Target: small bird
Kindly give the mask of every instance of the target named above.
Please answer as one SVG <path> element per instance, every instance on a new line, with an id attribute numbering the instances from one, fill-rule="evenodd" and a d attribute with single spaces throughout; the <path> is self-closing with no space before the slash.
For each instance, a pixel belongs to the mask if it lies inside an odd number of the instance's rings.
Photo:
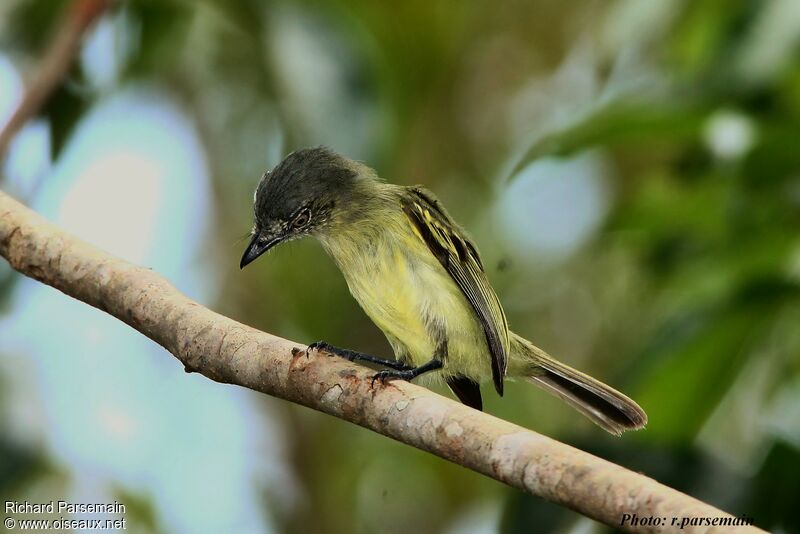
<path id="1" fill-rule="evenodd" d="M 322 349 L 353 361 L 371 362 L 386 368 L 375 375 L 375 380 L 412 379 L 424 374 L 444 381 L 463 403 L 479 410 L 483 409 L 479 383 L 491 379 L 498 394 L 503 395 L 504 379 L 524 378 L 558 396 L 608 432 L 619 436 L 623 431 L 643 428 L 648 420 L 644 411 L 631 399 L 603 383 L 560 362 L 509 329 L 503 308 L 487 277 L 478 250 L 462 228 L 454 222 L 434 195 L 422 187 L 392 185 L 381 180 L 372 169 L 323 147 L 296 150 L 261 178 L 254 195 L 254 222 L 252 238 L 240 261 L 241 269 L 278 244 L 309 235 L 317 238 L 345 276 L 350 292 L 373 322 L 384 332 L 396 356 L 395 361 L 318 342 L 308 349 Z"/>

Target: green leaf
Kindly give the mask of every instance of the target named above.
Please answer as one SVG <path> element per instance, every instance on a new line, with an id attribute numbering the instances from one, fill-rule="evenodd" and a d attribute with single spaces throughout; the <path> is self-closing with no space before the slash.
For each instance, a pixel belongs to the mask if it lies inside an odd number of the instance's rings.
<path id="1" fill-rule="evenodd" d="M 54 160 L 58 158 L 83 114 L 89 108 L 89 103 L 86 98 L 78 93 L 76 89 L 67 83 L 60 86 L 54 93 L 44 106 L 42 113 L 50 122 L 51 130 L 51 155 Z"/>

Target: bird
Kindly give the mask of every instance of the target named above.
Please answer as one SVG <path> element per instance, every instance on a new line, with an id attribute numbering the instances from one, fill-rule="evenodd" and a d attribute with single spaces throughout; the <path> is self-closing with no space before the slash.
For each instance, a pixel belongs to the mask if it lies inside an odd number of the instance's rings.
<path id="1" fill-rule="evenodd" d="M 479 251 L 467 233 L 450 216 L 440 201 L 424 187 L 396 185 L 382 180 L 373 169 L 324 147 L 311 147 L 292 152 L 259 179 L 253 198 L 254 221 L 250 240 L 239 263 L 242 269 L 276 245 L 307 236 L 315 237 L 342 272 L 352 296 L 387 339 L 394 352 L 394 360 L 318 342 L 309 345 L 309 350 L 323 350 L 355 362 L 366 362 L 384 367 L 373 376 L 381 382 L 397 379 L 411 380 L 420 376 L 431 381 L 443 381 L 462 403 L 482 411 L 481 383 L 491 381 L 498 395 L 503 396 L 505 380 L 524 379 L 559 397 L 610 434 L 618 435 L 627 430 L 639 430 L 647 424 L 647 415 L 636 402 L 611 387 L 563 363 L 509 329 L 503 307 L 486 274 Z"/>

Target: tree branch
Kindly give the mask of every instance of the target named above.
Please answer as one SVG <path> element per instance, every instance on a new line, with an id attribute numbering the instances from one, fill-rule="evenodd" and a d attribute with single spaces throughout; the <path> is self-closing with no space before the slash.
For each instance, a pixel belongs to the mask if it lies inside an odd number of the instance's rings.
<path id="1" fill-rule="evenodd" d="M 674 518 L 733 519 L 730 515 L 653 480 L 569 446 L 445 398 L 417 385 L 399 381 L 372 387 L 370 371 L 341 360 L 295 349 L 298 344 L 254 329 L 213 312 L 186 297 L 153 271 L 125 262 L 62 231 L 0 191 L 0 254 L 18 271 L 117 317 L 171 352 L 190 371 L 196 371 L 216 381 L 238 385 L 319 410 L 413 446 L 617 528 L 632 532 L 661 531 L 665 528 L 622 523 L 625 514 L 635 514 L 640 518 L 662 518 L 668 528 Z M 728 531 L 730 527 L 711 527 L 707 524 L 696 528 L 688 527 L 683 531 Z M 762 532 L 754 527 L 739 527 L 738 532 Z"/>
<path id="2" fill-rule="evenodd" d="M 31 83 L 13 114 L 0 132 L 0 163 L 4 160 L 6 153 L 13 138 L 29 119 L 38 113 L 42 106 L 61 83 L 67 74 L 79 49 L 84 35 L 110 4 L 112 0 L 75 0 L 66 13 Z"/>

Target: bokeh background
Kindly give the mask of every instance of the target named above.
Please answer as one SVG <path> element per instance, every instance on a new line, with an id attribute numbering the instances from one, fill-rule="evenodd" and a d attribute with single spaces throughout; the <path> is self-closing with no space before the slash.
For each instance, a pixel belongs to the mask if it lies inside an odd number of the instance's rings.
<path id="1" fill-rule="evenodd" d="M 390 347 L 349 296 L 343 279 L 318 244 L 308 241 L 284 246 L 241 273 L 237 266 L 251 222 L 252 191 L 261 174 L 292 149 L 322 144 L 370 164 L 389 181 L 430 187 L 475 238 L 514 329 L 557 356 L 625 391 L 640 402 L 651 418 L 647 430 L 615 440 L 548 395 L 525 384 L 510 384 L 503 400 L 486 387 L 486 410 L 644 473 L 776 532 L 800 532 L 800 52 L 800 9 L 795 1 L 450 1 L 132 0 L 120 2 L 94 26 L 64 84 L 14 140 L 2 164 L 0 187 L 82 238 L 161 273 L 193 298 L 237 320 L 299 342 L 318 340 L 387 355 Z M 162 349 L 116 320 L 17 274 L 0 261 L 0 493 L 4 500 L 123 502 L 133 532 L 604 532 L 608 529 L 568 511 L 349 424 L 275 399 L 188 374 Z M 4 0 L 0 5 L 0 123 L 10 117 L 69 1 Z"/>

